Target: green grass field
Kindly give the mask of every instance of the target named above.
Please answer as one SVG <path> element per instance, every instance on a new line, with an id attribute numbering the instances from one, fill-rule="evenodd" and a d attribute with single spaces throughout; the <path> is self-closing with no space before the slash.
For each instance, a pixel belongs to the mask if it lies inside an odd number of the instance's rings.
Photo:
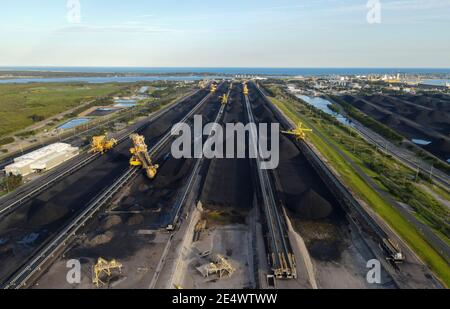
<path id="1" fill-rule="evenodd" d="M 45 119 L 70 109 L 78 106 L 84 102 L 97 97 L 106 96 L 117 91 L 119 91 L 125 87 L 123 84 L 76 84 L 42 83 L 37 84 L 8 84 L 0 85 L 0 137 L 19 131 L 33 124 L 37 120 Z"/>
<path id="2" fill-rule="evenodd" d="M 307 136 L 312 143 L 327 160 L 330 165 L 339 173 L 346 184 L 350 189 L 355 194 L 361 198 L 393 228 L 437 275 L 444 283 L 447 287 L 450 286 L 450 268 L 446 261 L 426 242 L 418 231 L 394 208 L 390 205 L 372 188 L 354 171 L 352 166 L 338 153 L 313 132 Z M 297 123 L 301 121 L 306 124 L 311 124 L 308 118 L 297 112 L 293 105 L 274 98 L 270 98 L 275 105 L 283 111 L 285 115 L 293 121 Z M 309 125 L 314 129 L 326 136 L 327 134 L 318 127 Z"/>

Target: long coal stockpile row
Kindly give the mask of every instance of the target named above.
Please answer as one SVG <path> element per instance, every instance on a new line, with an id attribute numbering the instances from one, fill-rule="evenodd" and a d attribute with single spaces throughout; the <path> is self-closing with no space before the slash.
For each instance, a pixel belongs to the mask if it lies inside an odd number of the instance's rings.
<path id="1" fill-rule="evenodd" d="M 108 238 L 107 243 L 89 246 L 85 243 L 77 244 L 67 252 L 66 257 L 73 258 L 95 259 L 99 256 L 123 260 L 136 254 L 148 241 L 136 236 L 135 231 L 164 229 L 173 222 L 176 211 L 176 207 L 178 199 L 185 189 L 186 184 L 193 171 L 197 158 L 187 158 L 175 159 L 171 154 L 171 143 L 169 143 L 152 159 L 160 165 L 156 179 L 150 180 L 142 172 L 123 193 L 113 209 L 104 214 L 93 219 L 92 223 L 86 228 L 89 238 L 96 239 Z M 219 96 L 228 90 L 225 83 L 205 104 L 196 114 L 202 116 L 203 125 L 214 121 L 220 108 Z M 187 123 L 192 126 L 192 118 Z"/>
<path id="2" fill-rule="evenodd" d="M 359 110 L 394 130 L 405 137 L 410 140 L 418 140 L 421 147 L 445 161 L 450 160 L 450 141 L 449 137 L 450 129 L 450 96 L 444 95 L 423 95 L 415 97 L 405 96 L 397 96 L 375 95 L 358 97 L 347 95 L 341 98 Z"/>
<path id="3" fill-rule="evenodd" d="M 249 211 L 253 204 L 253 185 L 251 179 L 252 175 L 251 170 L 250 160 L 247 155 L 245 158 L 237 158 L 236 154 L 237 148 L 237 142 L 235 139 L 234 144 L 234 159 L 226 158 L 218 158 L 207 160 L 206 165 L 208 165 L 208 172 L 201 196 L 201 200 L 204 206 L 211 209 L 221 209 L 225 208 L 231 212 Z M 231 93 L 229 101 L 225 109 L 225 113 L 223 123 L 227 124 L 246 123 L 242 89 L 242 85 L 238 84 L 234 84 Z M 224 153 L 228 150 L 226 141 L 223 145 Z"/>
<path id="4" fill-rule="evenodd" d="M 117 211 L 131 211 L 132 213 L 136 211 L 149 211 L 155 213 L 147 218 L 146 226 L 154 229 L 167 227 L 173 220 L 175 213 L 175 205 L 178 198 L 184 188 L 196 162 L 197 158 L 185 158 L 175 159 L 171 153 L 171 143 L 161 150 L 156 158 L 156 162 L 160 165 L 157 176 L 153 181 L 149 181 L 143 174 L 136 180 L 130 190 L 130 193 L 125 196 L 120 203 L 120 207 L 116 208 Z M 206 103 L 197 114 L 201 116 L 203 126 L 214 121 L 221 106 L 219 97 L 229 89 L 225 83 Z M 188 123 L 192 128 L 193 119 L 190 119 Z M 195 149 L 192 143 L 191 150 Z M 204 142 L 207 137 L 203 135 Z"/>
<path id="5" fill-rule="evenodd" d="M 132 145 L 129 140 L 118 145 L 111 151 L 92 162 L 43 192 L 5 217 L 0 222 L 0 258 L 3 262 L 0 266 L 0 282 L 5 281 L 14 271 L 27 262 L 29 258 L 43 246 L 66 224 L 84 209 L 91 200 L 104 189 L 108 187 L 129 168 L 129 149 Z M 173 124 L 179 121 L 199 102 L 207 95 L 207 90 L 203 90 L 181 103 L 159 118 L 143 127 L 138 133 L 143 134 L 149 147 L 170 130 Z"/>
<path id="6" fill-rule="evenodd" d="M 285 205 L 297 231 L 301 233 L 305 240 L 308 250 L 313 258 L 319 261 L 339 261 L 349 237 L 346 227 L 348 223 L 343 209 L 329 188 L 324 182 L 291 136 L 281 133 L 280 138 L 280 162 L 278 168 L 274 170 L 272 174 L 281 204 Z M 250 97 L 256 121 L 260 123 L 280 123 L 280 130 L 290 130 L 289 126 L 277 113 L 255 86 L 250 84 Z M 296 226 L 295 222 L 302 222 Z"/>

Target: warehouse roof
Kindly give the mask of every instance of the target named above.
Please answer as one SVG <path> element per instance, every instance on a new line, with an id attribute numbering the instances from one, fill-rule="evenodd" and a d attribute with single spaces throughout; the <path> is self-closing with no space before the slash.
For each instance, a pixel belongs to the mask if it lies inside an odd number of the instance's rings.
<path id="1" fill-rule="evenodd" d="M 72 148 L 73 147 L 69 144 L 63 143 L 56 143 L 44 147 L 24 155 L 14 159 L 15 163 L 24 160 L 31 160 L 35 161 L 47 156 L 52 155 L 50 154 L 66 151 L 70 148 Z"/>

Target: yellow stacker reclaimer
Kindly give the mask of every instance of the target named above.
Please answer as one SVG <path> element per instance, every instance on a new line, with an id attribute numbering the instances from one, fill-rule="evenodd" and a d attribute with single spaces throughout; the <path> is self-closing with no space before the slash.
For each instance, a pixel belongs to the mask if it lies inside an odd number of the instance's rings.
<path id="1" fill-rule="evenodd" d="M 112 149 L 113 147 L 117 145 L 118 141 L 117 140 L 113 138 L 108 140 L 105 134 L 100 136 L 96 136 L 92 137 L 91 146 L 91 150 L 90 148 L 89 153 L 99 153 L 103 154 L 108 151 Z"/>
<path id="2" fill-rule="evenodd" d="M 148 148 L 145 142 L 145 138 L 143 136 L 136 134 L 132 134 L 130 137 L 133 142 L 134 147 L 130 149 L 130 153 L 132 154 L 132 158 L 130 160 L 130 166 L 141 166 L 146 172 L 148 178 L 153 179 L 156 177 L 157 171 L 160 165 L 153 164 L 150 156 L 148 152 Z"/>
<path id="3" fill-rule="evenodd" d="M 247 83 L 244 83 L 244 87 L 243 91 L 244 95 L 249 95 L 249 91 Z"/>
<path id="4" fill-rule="evenodd" d="M 227 104 L 228 102 L 229 97 L 228 94 L 224 93 L 226 94 L 224 94 L 221 96 L 220 97 L 221 104 Z"/>
<path id="5" fill-rule="evenodd" d="M 307 128 L 303 127 L 303 124 L 300 122 L 297 127 L 293 130 L 289 131 L 284 131 L 281 133 L 292 135 L 294 135 L 298 141 L 307 139 L 306 138 L 306 132 L 312 132 L 312 130 Z"/>
<path id="6" fill-rule="evenodd" d="M 101 285 L 105 284 L 100 278 L 102 274 L 106 274 L 109 278 L 112 274 L 112 270 L 118 269 L 121 274 L 121 272 L 123 265 L 119 262 L 115 260 L 109 261 L 106 260 L 100 257 L 97 262 L 94 266 L 93 269 L 93 274 L 92 281 L 98 288 Z"/>
<path id="7" fill-rule="evenodd" d="M 215 93 L 217 90 L 217 85 L 213 83 L 211 86 L 211 91 L 210 89 L 211 93 Z"/>

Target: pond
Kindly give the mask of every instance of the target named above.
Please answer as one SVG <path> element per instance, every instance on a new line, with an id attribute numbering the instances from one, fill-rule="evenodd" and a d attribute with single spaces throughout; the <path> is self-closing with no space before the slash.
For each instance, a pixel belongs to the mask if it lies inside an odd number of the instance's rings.
<path id="1" fill-rule="evenodd" d="M 129 108 L 134 107 L 138 104 L 136 103 L 118 103 L 114 105 L 114 107 L 119 108 Z"/>
<path id="2" fill-rule="evenodd" d="M 334 117 L 340 122 L 346 125 L 348 125 L 352 126 L 352 124 L 347 118 L 340 114 L 334 111 L 329 108 L 330 107 L 328 106 L 333 104 L 329 101 L 323 98 L 319 97 L 314 97 L 303 95 L 297 95 L 297 97 L 301 99 L 307 103 L 313 106 Z"/>
<path id="3" fill-rule="evenodd" d="M 62 130 L 75 128 L 76 127 L 87 123 L 91 121 L 91 119 L 89 118 L 77 118 L 70 120 L 57 128 Z"/>
<path id="4" fill-rule="evenodd" d="M 130 99 L 128 100 L 123 99 L 119 99 L 114 101 L 116 104 L 115 103 L 114 107 L 127 108 L 133 107 L 137 105 L 137 101 L 135 100 Z"/>
<path id="5" fill-rule="evenodd" d="M 421 139 L 412 139 L 412 142 L 418 145 L 425 146 L 429 145 L 433 142 Z"/>

